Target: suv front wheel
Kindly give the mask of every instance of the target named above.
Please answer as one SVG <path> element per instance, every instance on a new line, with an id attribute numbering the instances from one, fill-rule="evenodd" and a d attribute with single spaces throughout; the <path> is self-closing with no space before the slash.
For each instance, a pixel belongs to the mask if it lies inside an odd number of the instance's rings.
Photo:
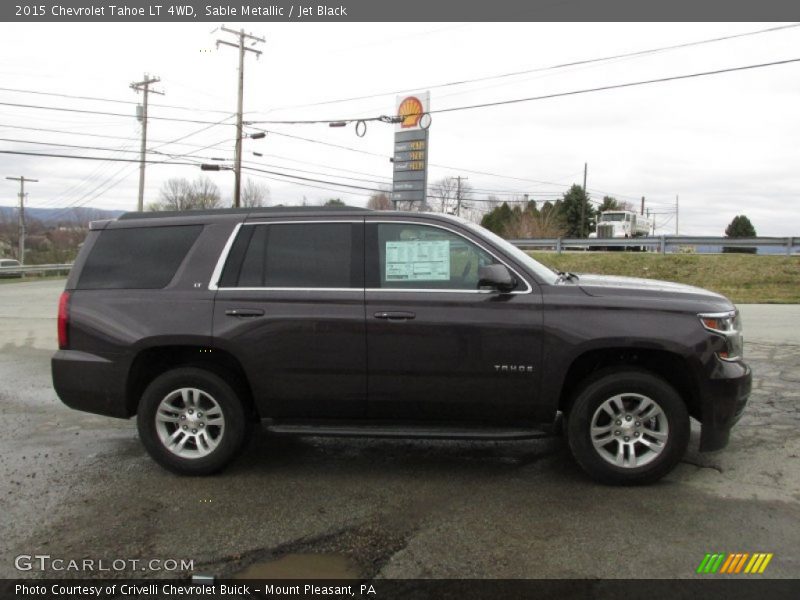
<path id="1" fill-rule="evenodd" d="M 688 445 L 690 429 L 688 412 L 685 404 L 677 392 L 664 380 L 646 371 L 624 369 L 603 372 L 588 382 L 578 394 L 569 413 L 567 424 L 568 441 L 575 459 L 590 476 L 605 483 L 618 484 L 641 484 L 656 481 L 671 471 L 683 457 Z"/>
<path id="2" fill-rule="evenodd" d="M 162 466 L 178 474 L 205 475 L 219 471 L 234 458 L 246 441 L 247 419 L 242 403 L 232 388 L 221 378 L 215 374 L 200 368 L 186 367 L 169 371 L 155 378 L 145 390 L 138 409 L 137 424 L 141 441 L 152 458 Z"/>

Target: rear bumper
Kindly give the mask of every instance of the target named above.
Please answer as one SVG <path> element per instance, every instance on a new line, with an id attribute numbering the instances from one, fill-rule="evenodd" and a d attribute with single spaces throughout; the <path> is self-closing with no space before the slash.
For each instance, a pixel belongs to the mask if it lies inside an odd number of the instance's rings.
<path id="1" fill-rule="evenodd" d="M 74 409 L 106 416 L 126 418 L 131 416 L 126 406 L 125 381 L 125 373 L 116 362 L 94 355 L 73 350 L 59 350 L 52 358 L 51 365 L 53 384 L 57 394 L 64 404 Z"/>
<path id="2" fill-rule="evenodd" d="M 742 362 L 729 362 L 717 360 L 710 378 L 706 380 L 702 401 L 702 427 L 700 445 L 700 451 L 713 451 L 723 448 L 727 445 L 732 427 L 736 424 L 741 417 L 748 401 L 751 390 L 752 380 L 752 374 L 750 368 Z"/>

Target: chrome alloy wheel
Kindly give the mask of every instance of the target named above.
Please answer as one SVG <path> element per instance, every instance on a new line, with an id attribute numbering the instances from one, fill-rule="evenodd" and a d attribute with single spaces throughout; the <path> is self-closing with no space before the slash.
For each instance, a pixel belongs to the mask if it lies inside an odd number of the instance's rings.
<path id="1" fill-rule="evenodd" d="M 669 436 L 669 429 L 666 416 L 661 406 L 652 399 L 638 393 L 623 393 L 609 398 L 598 407 L 591 420 L 590 437 L 596 451 L 607 462 L 620 468 L 635 468 L 644 466 L 659 456 L 665 447 Z"/>
<path id="2" fill-rule="evenodd" d="M 155 416 L 157 433 L 165 448 L 180 458 L 194 459 L 206 456 L 216 449 L 224 434 L 225 422 L 221 408 L 215 399 L 205 391 L 195 388 L 181 388 L 168 393 L 160 403 Z"/>

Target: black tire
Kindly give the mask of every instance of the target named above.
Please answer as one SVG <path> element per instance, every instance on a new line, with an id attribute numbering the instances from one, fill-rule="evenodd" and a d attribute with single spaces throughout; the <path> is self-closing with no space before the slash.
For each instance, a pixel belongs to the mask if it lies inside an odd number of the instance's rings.
<path id="1" fill-rule="evenodd" d="M 689 416 L 686 405 L 674 388 L 661 378 L 647 371 L 628 368 L 619 368 L 603 371 L 588 381 L 577 394 L 569 412 L 567 423 L 567 438 L 573 456 L 586 473 L 595 479 L 606 484 L 621 485 L 647 484 L 656 481 L 671 471 L 684 456 L 688 445 L 690 430 Z M 591 438 L 591 424 L 596 412 L 603 418 L 608 418 L 610 427 L 614 430 L 607 434 L 608 444 L 605 448 L 610 454 L 612 449 L 619 450 L 622 445 L 621 438 L 613 439 L 619 430 L 624 435 L 625 429 L 618 430 L 614 423 L 624 422 L 624 417 L 618 422 L 600 413 L 599 409 L 606 401 L 620 394 L 631 394 L 635 403 L 637 395 L 650 399 L 660 407 L 668 429 L 668 434 L 659 454 L 642 466 L 618 466 L 608 461 L 594 445 Z M 649 448 L 640 441 L 635 452 L 648 452 Z M 638 437 L 651 443 L 655 440 L 648 435 L 635 432 Z M 629 446 L 624 452 L 626 459 L 631 451 Z M 624 398 L 622 402 L 630 402 L 630 398 Z M 622 427 L 632 426 L 629 422 Z"/>
<path id="2" fill-rule="evenodd" d="M 137 417 L 137 425 L 140 438 L 146 450 L 159 465 L 175 473 L 187 475 L 208 475 L 219 471 L 233 460 L 243 447 L 250 429 L 247 414 L 241 401 L 232 387 L 221 377 L 204 369 L 192 367 L 183 367 L 166 372 L 153 380 L 147 387 L 140 400 Z M 192 457 L 179 456 L 167 448 L 160 436 L 156 420 L 156 414 L 161 403 L 167 396 L 181 388 L 194 388 L 203 392 L 213 398 L 221 412 L 225 427 L 215 430 L 219 436 L 217 446 L 204 456 Z M 190 448 L 199 444 L 191 440 L 187 444 Z M 209 432 L 214 427 L 209 424 Z"/>

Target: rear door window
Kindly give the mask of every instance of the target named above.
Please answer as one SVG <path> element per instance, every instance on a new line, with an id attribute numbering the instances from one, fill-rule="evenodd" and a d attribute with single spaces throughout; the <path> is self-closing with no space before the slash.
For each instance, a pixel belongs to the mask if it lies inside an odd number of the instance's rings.
<path id="1" fill-rule="evenodd" d="M 101 231 L 81 272 L 77 285 L 77 289 L 159 289 L 168 285 L 202 230 L 202 225 L 143 227 L 120 229 L 106 229 Z"/>
<path id="2" fill-rule="evenodd" d="M 242 226 L 232 247 L 218 285 L 222 288 L 305 288 L 314 289 L 337 288 L 363 288 L 363 224 L 343 222 L 339 223 L 306 223 L 246 224 Z"/>

